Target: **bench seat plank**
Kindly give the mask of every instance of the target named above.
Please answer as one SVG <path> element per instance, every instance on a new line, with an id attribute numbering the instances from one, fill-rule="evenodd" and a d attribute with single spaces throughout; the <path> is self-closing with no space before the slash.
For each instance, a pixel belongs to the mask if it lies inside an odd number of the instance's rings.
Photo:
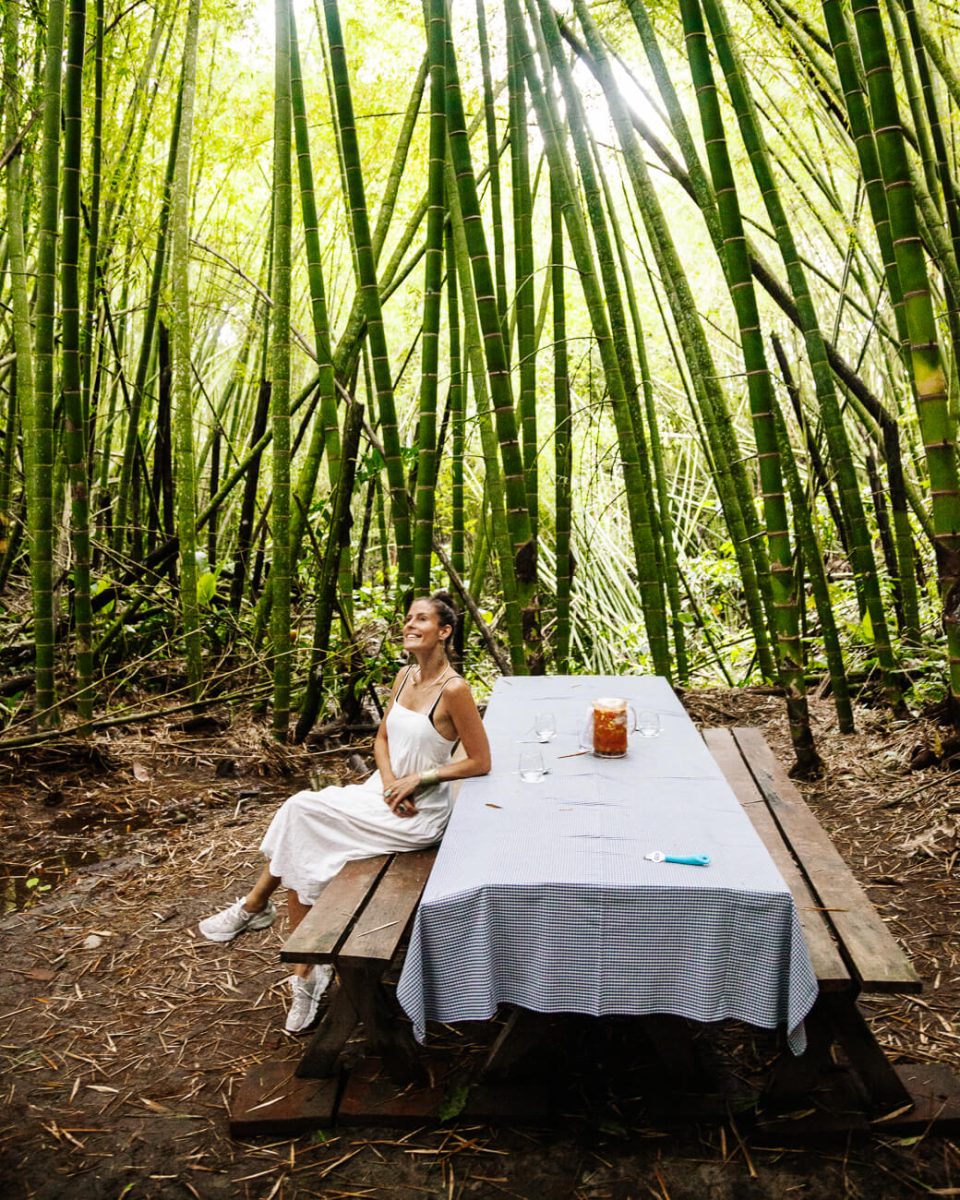
<path id="1" fill-rule="evenodd" d="M 338 960 L 363 960 L 387 965 L 392 959 L 416 908 L 437 853 L 436 846 L 422 850 L 396 853 L 378 885 L 376 891 L 338 953 Z"/>
<path id="2" fill-rule="evenodd" d="M 348 862 L 330 882 L 304 918 L 285 942 L 280 952 L 280 959 L 287 962 L 320 963 L 332 961 L 364 908 L 391 858 L 388 854 Z"/>
<path id="3" fill-rule="evenodd" d="M 829 837 L 773 755 L 760 730 L 753 728 L 735 728 L 734 736 L 757 784 L 782 834 L 807 877 L 837 935 L 840 946 L 864 992 L 918 992 L 923 989 L 921 980 Z"/>
<path id="4" fill-rule="evenodd" d="M 703 731 L 704 740 L 792 893 L 810 957 L 819 985 L 823 991 L 850 987 L 850 975 L 836 945 L 835 941 L 815 898 L 785 844 L 730 731 L 724 728 L 711 728 Z"/>

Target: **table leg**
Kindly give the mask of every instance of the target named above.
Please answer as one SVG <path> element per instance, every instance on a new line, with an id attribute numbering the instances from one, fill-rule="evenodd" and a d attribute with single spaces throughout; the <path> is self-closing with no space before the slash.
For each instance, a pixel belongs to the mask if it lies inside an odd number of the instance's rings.
<path id="1" fill-rule="evenodd" d="M 358 1023 L 358 1014 L 348 993 L 336 979 L 331 985 L 329 1004 L 319 1026 L 313 1035 L 295 1072 L 299 1078 L 324 1078 L 334 1074 L 344 1045 Z"/>
<path id="2" fill-rule="evenodd" d="M 660 1067 L 664 1088 L 674 1092 L 695 1092 L 708 1090 L 710 1082 L 695 1047 L 691 1022 L 686 1018 L 667 1013 L 655 1013 L 642 1016 L 640 1020 L 649 1045 Z"/>
<path id="3" fill-rule="evenodd" d="M 805 1023 L 808 1044 L 807 1052 L 796 1058 L 785 1048 L 776 1064 L 765 1097 L 776 1109 L 798 1103 L 807 1104 L 817 1091 L 828 1087 L 830 1074 L 836 1074 L 838 1067 L 831 1053 L 831 1047 L 836 1044 L 842 1051 L 858 1084 L 866 1111 L 870 1115 L 886 1113 L 912 1106 L 913 1100 L 857 1006 L 857 991 L 847 990 L 821 992 Z"/>
<path id="4" fill-rule="evenodd" d="M 502 1079 L 510 1075 L 517 1063 L 543 1043 L 548 1034 L 556 1028 L 557 1019 L 547 1014 L 538 1013 L 521 1007 L 514 1007 L 510 1013 L 503 1027 L 493 1042 L 480 1073 L 480 1079 L 487 1080 Z"/>
<path id="5" fill-rule="evenodd" d="M 338 963 L 341 981 L 363 1025 L 365 1038 L 370 1053 L 381 1058 L 390 1077 L 400 1084 L 421 1083 L 426 1080 L 426 1073 L 419 1050 L 406 1024 L 401 1018 L 396 1003 L 391 1004 L 381 983 L 384 966 L 362 962 Z"/>
<path id="6" fill-rule="evenodd" d="M 828 1077 L 838 1069 L 830 1053 L 834 1038 L 822 992 L 804 1022 L 808 1046 L 803 1055 L 795 1056 L 789 1049 L 783 1035 L 780 1053 L 774 1063 L 770 1079 L 764 1091 L 762 1107 L 776 1111 L 783 1111 L 793 1108 L 805 1107 L 810 1104 L 813 1094 L 827 1085 Z"/>
<path id="7" fill-rule="evenodd" d="M 877 1115 L 912 1107 L 913 1099 L 857 1006 L 855 996 L 846 996 L 842 993 L 827 993 L 825 998 L 834 1035 L 859 1079 L 866 1095 L 868 1114 Z"/>

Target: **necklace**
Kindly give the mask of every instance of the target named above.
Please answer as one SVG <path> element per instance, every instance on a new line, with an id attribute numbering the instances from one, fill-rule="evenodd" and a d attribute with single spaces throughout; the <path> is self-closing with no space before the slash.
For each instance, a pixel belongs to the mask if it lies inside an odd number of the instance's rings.
<path id="1" fill-rule="evenodd" d="M 418 666 L 416 670 L 415 682 L 421 686 L 432 686 L 439 682 L 451 669 L 448 663 L 439 674 L 431 680 L 424 681 L 422 675 L 422 669 Z"/>

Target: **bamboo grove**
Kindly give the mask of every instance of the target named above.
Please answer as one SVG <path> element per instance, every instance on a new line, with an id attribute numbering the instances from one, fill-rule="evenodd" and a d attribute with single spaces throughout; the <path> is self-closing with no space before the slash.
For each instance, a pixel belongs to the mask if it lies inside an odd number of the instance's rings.
<path id="1" fill-rule="evenodd" d="M 412 594 L 445 583 L 462 599 L 461 651 L 476 671 L 656 671 L 676 683 L 765 681 L 784 691 L 800 771 L 817 769 L 805 692 L 827 679 L 841 729 L 853 729 L 853 694 L 865 687 L 892 709 L 941 690 L 960 722 L 960 486 L 956 442 L 960 334 L 959 83 L 956 9 L 928 0 L 676 0 L 670 3 L 447 0 L 354 6 L 326 0 L 229 5 L 220 0 L 4 0 L 2 131 L 5 216 L 0 244 L 0 509 L 4 746 L 125 718 L 125 687 L 161 662 L 178 704 L 242 696 L 269 705 L 276 737 L 305 737 L 333 695 L 349 705 L 390 650 L 383 631 Z"/>

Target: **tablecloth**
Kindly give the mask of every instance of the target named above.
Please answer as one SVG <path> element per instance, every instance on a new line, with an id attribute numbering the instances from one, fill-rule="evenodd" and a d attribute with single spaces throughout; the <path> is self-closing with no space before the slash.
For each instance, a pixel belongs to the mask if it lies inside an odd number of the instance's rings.
<path id="1" fill-rule="evenodd" d="M 422 1042 L 427 1021 L 488 1020 L 504 1002 L 541 1012 L 575 1012 L 595 1015 L 669 1013 L 707 1022 L 736 1018 L 769 1029 L 784 1024 L 794 1053 L 804 1048 L 803 1021 L 818 991 L 791 893 L 668 681 L 654 676 L 501 678 L 496 684 L 484 718 L 494 762 L 490 775 L 464 782 L 417 913 L 397 995 Z M 585 711 L 597 696 L 618 696 L 661 716 L 661 734 L 651 739 L 632 733 L 626 758 L 609 760 L 576 754 Z M 520 751 L 540 748 L 549 772 L 537 783 L 522 782 L 517 769 Z M 532 716 L 541 708 L 555 713 L 558 734 L 548 745 L 536 745 Z M 643 856 L 653 851 L 711 856 L 708 868 L 654 862 Z"/>

